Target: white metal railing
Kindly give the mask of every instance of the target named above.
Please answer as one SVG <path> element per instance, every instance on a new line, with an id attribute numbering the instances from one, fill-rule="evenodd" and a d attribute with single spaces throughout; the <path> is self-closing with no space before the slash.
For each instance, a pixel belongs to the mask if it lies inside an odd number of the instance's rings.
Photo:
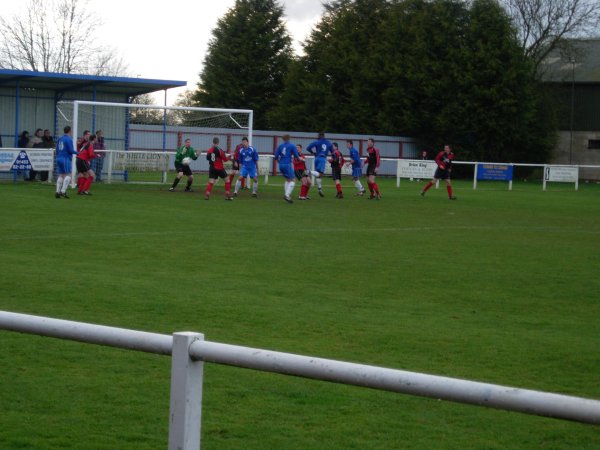
<path id="1" fill-rule="evenodd" d="M 493 166 L 505 166 L 513 168 L 518 167 L 528 167 L 539 168 L 543 170 L 542 183 L 542 188 L 545 192 L 548 183 L 553 181 L 562 182 L 573 183 L 576 191 L 578 190 L 579 182 L 579 169 L 600 169 L 600 165 L 581 165 L 547 164 L 513 163 L 466 161 L 453 161 L 453 165 L 464 165 L 473 166 L 473 189 L 477 189 L 478 180 L 478 167 L 486 165 Z M 431 179 L 435 170 L 435 162 L 431 160 L 421 160 L 399 159 L 382 158 L 381 161 L 397 161 L 396 176 L 396 186 L 400 188 L 401 178 L 410 178 Z M 401 164 L 411 162 L 423 166 L 418 174 L 402 176 Z M 559 169 L 559 168 L 569 172 L 569 177 L 560 178 L 554 178 L 549 175 L 549 169 Z M 508 182 L 508 190 L 512 190 L 512 184 L 513 178 L 511 175 L 510 179 L 503 180 Z"/>
<path id="2" fill-rule="evenodd" d="M 533 164 L 527 163 L 497 163 L 474 161 L 453 161 L 457 165 L 466 165 L 473 166 L 473 189 L 477 189 L 478 183 L 478 167 L 487 165 L 491 166 L 524 167 L 531 167 L 543 169 L 542 188 L 545 192 L 548 183 L 554 181 L 572 183 L 577 191 L 579 186 L 579 169 L 600 169 L 600 165 Z M 434 160 L 418 160 L 384 157 L 380 161 L 388 163 L 386 168 L 379 173 L 383 175 L 396 177 L 396 186 L 400 187 L 402 178 L 411 179 L 427 180 L 432 178 L 436 166 Z M 105 155 L 106 161 L 104 165 L 103 173 L 107 183 L 111 184 L 118 173 L 122 175 L 127 171 L 123 169 L 117 170 L 113 168 L 116 153 L 143 155 L 157 154 L 162 156 L 167 155 L 174 157 L 174 152 L 162 152 L 131 150 L 113 150 L 107 149 L 102 151 Z M 258 175 L 264 177 L 263 184 L 269 184 L 269 176 L 278 174 L 272 154 L 260 154 Z M 203 161 L 206 153 L 198 152 L 200 161 L 193 163 L 193 170 L 208 170 L 207 162 Z M 170 161 L 166 161 L 169 168 L 160 169 L 161 176 L 155 182 L 164 184 L 168 182 L 168 170 L 172 169 Z M 1 150 L 14 152 L 13 153 L 22 151 L 31 152 L 47 152 L 49 149 L 16 149 L 8 148 Z M 550 175 L 551 170 L 561 169 L 568 178 L 553 179 Z M 410 163 L 421 166 L 413 172 L 402 171 L 402 166 Z M 51 166 L 40 170 L 49 170 L 49 182 L 53 182 L 52 175 L 54 163 L 54 158 L 52 158 Z M 309 167 L 314 171 L 314 157 L 310 155 L 305 155 Z M 346 176 L 351 176 L 351 168 L 345 164 L 341 172 Z M 503 180 L 508 182 L 508 190 L 512 190 L 513 178 Z M 329 175 L 332 169 L 327 165 L 325 175 Z M 75 156 L 73 156 L 73 172 L 75 169 Z M 132 174 L 136 171 L 135 167 L 131 166 Z M 73 180 L 77 178 L 73 174 Z M 73 181 L 72 187 L 76 186 Z"/>
<path id="3" fill-rule="evenodd" d="M 203 376 L 203 362 L 210 362 L 264 371 L 433 398 L 586 423 L 600 425 L 600 401 L 576 397 L 399 370 L 226 344 L 205 341 L 202 334 L 190 332 L 176 333 L 172 336 L 29 315 L 0 311 L 0 329 L 14 331 L 172 356 L 171 371 L 169 449 L 196 450 L 200 448 L 200 432 Z"/>

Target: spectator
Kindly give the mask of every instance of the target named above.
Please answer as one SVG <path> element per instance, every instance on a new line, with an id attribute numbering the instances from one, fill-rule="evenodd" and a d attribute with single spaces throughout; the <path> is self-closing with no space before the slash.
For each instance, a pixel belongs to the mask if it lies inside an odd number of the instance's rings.
<path id="1" fill-rule="evenodd" d="M 55 146 L 54 138 L 53 138 L 48 129 L 47 129 L 43 131 L 42 142 L 43 140 L 43 148 L 54 148 Z"/>
<path id="2" fill-rule="evenodd" d="M 42 137 L 43 133 L 43 129 L 39 128 L 35 131 L 33 138 L 32 136 L 29 140 L 27 144 L 27 148 L 40 148 L 43 143 Z"/>
<path id="3" fill-rule="evenodd" d="M 102 172 L 105 153 L 103 150 L 105 150 L 105 146 L 103 134 L 102 130 L 97 130 L 95 134 L 96 134 L 96 141 L 94 144 L 94 152 L 98 157 L 92 160 L 91 165 L 96 177 L 95 180 L 97 182 L 102 182 Z"/>
<path id="4" fill-rule="evenodd" d="M 17 146 L 19 148 L 27 148 L 27 145 L 29 141 L 29 135 L 28 131 L 23 131 L 19 137 L 18 143 Z"/>
<path id="5" fill-rule="evenodd" d="M 39 127 L 35 132 L 33 136 L 27 143 L 27 148 L 41 148 L 45 144 L 42 140 L 42 136 L 43 130 Z M 29 177 L 26 178 L 27 181 L 34 181 L 37 174 L 36 170 L 31 169 L 29 172 Z"/>
<path id="6" fill-rule="evenodd" d="M 43 144 L 42 138 L 43 130 L 39 127 L 35 132 L 33 137 L 29 140 L 27 144 L 27 148 L 41 148 Z M 37 173 L 35 170 L 31 169 L 29 172 L 29 176 L 26 179 L 29 181 L 35 181 Z"/>
<path id="7" fill-rule="evenodd" d="M 54 139 L 47 128 L 43 131 L 42 140 L 42 147 L 48 149 L 55 148 L 55 144 Z M 48 180 L 49 175 L 48 171 L 40 171 L 40 180 L 44 182 Z"/>
<path id="8" fill-rule="evenodd" d="M 428 151 L 426 150 L 422 150 L 421 155 L 421 160 L 423 160 L 424 161 L 429 159 L 428 155 Z M 418 179 L 415 181 L 420 182 L 421 182 L 421 179 Z M 413 178 L 410 178 L 410 181 L 413 181 Z"/>
<path id="9" fill-rule="evenodd" d="M 29 135 L 28 131 L 23 130 L 19 137 L 19 139 L 17 145 L 18 148 L 27 148 L 29 140 Z M 27 179 L 27 178 L 28 177 L 24 178 Z"/>

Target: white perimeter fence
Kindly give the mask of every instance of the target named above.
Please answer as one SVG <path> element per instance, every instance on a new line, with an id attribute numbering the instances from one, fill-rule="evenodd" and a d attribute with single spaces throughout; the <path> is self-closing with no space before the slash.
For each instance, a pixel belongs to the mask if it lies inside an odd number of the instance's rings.
<path id="1" fill-rule="evenodd" d="M 264 371 L 439 399 L 599 425 L 600 421 L 600 401 L 537 391 L 359 364 L 205 341 L 202 334 L 191 332 L 176 332 L 172 336 L 1 311 L 0 312 L 0 329 L 52 337 L 172 356 L 169 425 L 169 449 L 196 450 L 200 448 L 200 432 L 202 401 L 203 369 L 204 361 Z"/>
<path id="2" fill-rule="evenodd" d="M 109 183 L 117 182 L 146 183 L 169 183 L 168 172 L 174 170 L 174 152 L 143 151 L 131 150 L 103 150 L 104 156 L 101 160 L 92 162 L 92 168 L 98 172 L 102 181 Z M 508 190 L 512 189 L 513 179 L 518 179 L 517 171 L 538 169 L 538 174 L 542 179 L 542 189 L 546 190 L 547 182 L 570 183 L 578 190 L 580 180 L 600 180 L 600 165 L 565 165 L 475 162 L 467 161 L 454 161 L 455 165 L 472 166 L 473 189 L 477 189 L 479 181 L 502 181 L 507 183 Z M 4 173 L 16 181 L 19 173 L 26 174 L 28 170 L 49 171 L 48 181 L 52 182 L 54 167 L 53 149 L 1 149 L 0 154 L 0 174 Z M 382 157 L 378 175 L 396 177 L 396 187 L 401 186 L 401 179 L 427 180 L 432 178 L 437 167 L 435 161 Z M 269 176 L 278 175 L 277 165 L 272 154 L 261 154 L 258 163 L 258 175 L 264 178 L 264 184 L 268 184 Z M 189 167 L 195 172 L 208 172 L 208 163 L 203 152 Z M 342 172 L 347 178 L 353 173 L 349 165 L 344 165 Z M 314 169 L 314 157 L 306 154 L 308 168 Z M 331 175 L 331 167 L 327 163 L 325 175 Z M 143 172 L 154 175 L 143 176 Z M 74 157 L 73 170 L 75 169 Z"/>

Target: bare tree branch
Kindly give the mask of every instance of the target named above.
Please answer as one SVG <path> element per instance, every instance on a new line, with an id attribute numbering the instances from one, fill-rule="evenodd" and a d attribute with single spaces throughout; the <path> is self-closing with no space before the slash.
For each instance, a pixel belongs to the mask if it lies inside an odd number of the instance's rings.
<path id="1" fill-rule="evenodd" d="M 127 71 L 127 66 L 113 48 L 102 46 L 95 37 L 101 23 L 88 7 L 89 0 L 30 0 L 25 5 L 24 13 L 16 15 L 9 19 L 0 18 L 0 68 L 67 73 L 81 73 L 99 75 L 124 75 Z"/>
<path id="2" fill-rule="evenodd" d="M 597 27 L 600 23 L 600 1 L 596 0 L 501 0 L 515 23 L 524 53 L 530 57 L 533 63 L 535 72 L 539 73 L 541 63 L 548 54 L 555 50 L 560 41 L 569 38 L 580 38 L 598 35 Z"/>

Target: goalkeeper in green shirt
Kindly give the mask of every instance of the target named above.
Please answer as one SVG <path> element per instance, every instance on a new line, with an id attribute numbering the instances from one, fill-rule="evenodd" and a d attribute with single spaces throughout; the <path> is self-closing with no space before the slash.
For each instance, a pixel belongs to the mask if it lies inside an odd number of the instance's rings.
<path id="1" fill-rule="evenodd" d="M 190 166 L 191 161 L 197 159 L 198 157 L 197 153 L 193 147 L 191 147 L 191 139 L 186 139 L 183 146 L 179 147 L 177 150 L 174 163 L 177 175 L 172 185 L 169 189 L 169 191 L 174 191 L 181 178 L 185 175 L 188 177 L 185 192 L 194 192 L 191 188 L 193 181 L 193 175 Z"/>

